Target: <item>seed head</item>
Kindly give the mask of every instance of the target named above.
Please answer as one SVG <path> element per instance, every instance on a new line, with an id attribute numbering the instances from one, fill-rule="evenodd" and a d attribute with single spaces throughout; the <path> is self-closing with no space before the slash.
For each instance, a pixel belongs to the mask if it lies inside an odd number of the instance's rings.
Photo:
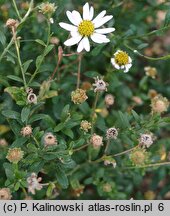
<path id="1" fill-rule="evenodd" d="M 22 148 L 11 148 L 10 150 L 9 148 L 6 158 L 12 163 L 18 164 L 17 163 L 23 158 L 24 152 L 20 149 Z"/>
<path id="2" fill-rule="evenodd" d="M 153 139 L 152 134 L 141 134 L 139 141 L 139 145 L 142 147 L 144 147 L 149 148 L 153 143 Z"/>
<path id="3" fill-rule="evenodd" d="M 133 164 L 137 166 L 141 166 L 145 164 L 148 160 L 148 154 L 144 148 L 141 148 L 139 147 L 135 149 L 131 152 L 130 157 L 130 159 Z"/>
<path id="4" fill-rule="evenodd" d="M 16 29 L 17 28 L 19 24 L 18 20 L 13 19 L 9 18 L 6 22 L 6 27 L 11 28 L 15 28 Z"/>
<path id="5" fill-rule="evenodd" d="M 32 134 L 32 127 L 29 125 L 26 126 L 21 129 L 21 135 L 24 137 L 30 137 Z"/>
<path id="6" fill-rule="evenodd" d="M 35 194 L 35 190 L 41 190 L 42 188 L 42 186 L 39 182 L 43 181 L 42 180 L 42 178 L 41 177 L 37 178 L 37 174 L 36 173 L 32 173 L 30 177 L 27 178 L 28 186 L 28 192 L 33 193 L 31 194 Z"/>
<path id="7" fill-rule="evenodd" d="M 71 93 L 71 100 L 76 104 L 80 104 L 87 100 L 88 96 L 87 98 L 86 91 L 82 89 L 77 89 Z"/>
<path id="8" fill-rule="evenodd" d="M 144 68 L 145 72 L 146 75 L 154 79 L 156 78 L 157 74 L 157 69 L 153 67 L 148 66 Z"/>
<path id="9" fill-rule="evenodd" d="M 43 3 L 39 5 L 39 11 L 40 13 L 52 15 L 56 10 L 57 9 L 57 5 L 56 7 L 54 3 L 45 2 L 47 3 Z"/>
<path id="10" fill-rule="evenodd" d="M 109 128 L 106 133 L 107 140 L 108 139 L 117 139 L 118 134 L 118 130 L 116 128 L 112 127 L 113 128 Z"/>
<path id="11" fill-rule="evenodd" d="M 0 200 L 10 200 L 12 198 L 11 193 L 9 188 L 1 188 L 0 191 Z"/>
<path id="12" fill-rule="evenodd" d="M 100 135 L 93 134 L 90 140 L 90 141 L 94 148 L 96 148 L 96 149 L 103 145 L 103 137 L 99 136 Z"/>
<path id="13" fill-rule="evenodd" d="M 151 106 L 153 114 L 154 113 L 161 113 L 166 112 L 169 106 L 169 102 L 167 98 L 162 96 L 163 95 L 158 94 L 160 95 L 155 96 L 151 101 Z"/>
<path id="14" fill-rule="evenodd" d="M 91 123 L 85 120 L 84 119 L 81 123 L 80 128 L 81 129 L 86 132 L 88 132 L 89 129 L 90 131 L 91 127 Z"/>
<path id="15" fill-rule="evenodd" d="M 107 86 L 109 85 L 105 82 L 104 82 L 103 78 L 95 77 L 97 78 L 93 78 L 95 79 L 95 83 L 92 85 L 96 88 L 94 88 L 94 92 L 98 92 L 107 91 Z"/>
<path id="16" fill-rule="evenodd" d="M 55 136 L 50 132 L 49 132 L 45 134 L 43 138 L 44 144 L 46 146 L 56 145 L 57 144 L 57 140 Z"/>
<path id="17" fill-rule="evenodd" d="M 28 94 L 27 98 L 27 102 L 30 104 L 37 104 L 37 96 L 33 93 L 29 93 L 31 94 Z"/>

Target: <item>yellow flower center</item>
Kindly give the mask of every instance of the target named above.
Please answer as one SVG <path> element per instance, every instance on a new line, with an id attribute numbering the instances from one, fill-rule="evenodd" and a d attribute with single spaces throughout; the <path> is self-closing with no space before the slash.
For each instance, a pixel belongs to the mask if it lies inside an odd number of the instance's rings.
<path id="1" fill-rule="evenodd" d="M 122 51 L 118 52 L 115 56 L 115 61 L 118 65 L 123 66 L 121 65 L 125 65 L 129 63 L 129 57 L 127 53 Z"/>
<path id="2" fill-rule="evenodd" d="M 78 28 L 78 33 L 79 31 L 80 35 L 85 36 L 89 36 L 93 34 L 95 27 L 94 29 L 94 25 L 91 21 L 87 20 L 83 20 L 79 25 Z"/>

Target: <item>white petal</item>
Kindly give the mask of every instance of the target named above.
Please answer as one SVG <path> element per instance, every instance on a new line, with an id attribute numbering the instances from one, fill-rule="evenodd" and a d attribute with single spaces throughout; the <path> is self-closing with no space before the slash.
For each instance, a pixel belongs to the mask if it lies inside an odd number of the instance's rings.
<path id="1" fill-rule="evenodd" d="M 84 49 L 83 42 L 83 40 L 81 40 L 78 46 L 77 51 L 79 53 Z"/>
<path id="2" fill-rule="evenodd" d="M 129 59 L 129 63 L 132 63 L 132 60 L 130 56 Z"/>
<path id="3" fill-rule="evenodd" d="M 83 7 L 83 19 L 85 20 L 89 20 L 90 16 L 89 5 L 87 2 Z"/>
<path id="4" fill-rule="evenodd" d="M 103 25 L 111 19 L 114 17 L 111 15 L 110 16 L 106 16 L 100 19 L 96 22 L 94 23 L 95 27 L 96 28 L 97 28 Z"/>
<path id="5" fill-rule="evenodd" d="M 117 69 L 120 69 L 120 66 L 116 63 L 114 58 L 111 58 L 111 62 L 113 66 Z"/>
<path id="6" fill-rule="evenodd" d="M 92 20 L 94 15 L 94 8 L 92 6 L 90 9 L 89 20 Z"/>
<path id="7" fill-rule="evenodd" d="M 92 22 L 95 24 L 97 22 L 99 22 L 97 21 L 104 17 L 105 13 L 106 15 L 106 10 L 105 10 L 100 13 L 98 15 Z"/>
<path id="8" fill-rule="evenodd" d="M 72 10 L 72 14 L 77 21 L 78 25 L 82 22 L 82 18 L 79 12 L 74 10 L 73 12 Z"/>
<path id="9" fill-rule="evenodd" d="M 106 43 L 110 41 L 106 36 L 101 34 L 95 33 L 91 36 L 91 38 L 92 40 L 97 43 Z"/>
<path id="10" fill-rule="evenodd" d="M 59 25 L 63 28 L 68 31 L 77 31 L 77 27 L 66 23 L 60 22 Z"/>
<path id="11" fill-rule="evenodd" d="M 84 37 L 82 41 L 83 41 L 83 45 L 85 50 L 88 52 L 90 51 L 90 45 L 88 37 Z"/>
<path id="12" fill-rule="evenodd" d="M 105 34 L 110 33 L 116 30 L 114 29 L 116 28 L 104 28 L 102 29 L 96 29 L 95 31 L 96 33 Z"/>
<path id="13" fill-rule="evenodd" d="M 78 37 L 73 37 L 69 39 L 64 42 L 64 45 L 69 46 L 75 45 L 76 44 L 80 41 L 82 37 L 80 36 Z"/>
<path id="14" fill-rule="evenodd" d="M 76 37 L 80 36 L 79 32 L 77 31 L 72 31 L 74 32 L 70 32 L 70 33 L 72 37 Z"/>
<path id="15" fill-rule="evenodd" d="M 79 23 L 73 14 L 69 11 L 67 11 L 66 14 L 71 23 L 77 26 Z"/>

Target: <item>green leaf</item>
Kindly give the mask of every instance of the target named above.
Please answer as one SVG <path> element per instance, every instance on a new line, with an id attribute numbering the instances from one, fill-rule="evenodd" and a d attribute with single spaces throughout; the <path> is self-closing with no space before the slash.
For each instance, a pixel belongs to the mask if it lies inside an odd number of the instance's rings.
<path id="1" fill-rule="evenodd" d="M 63 122 L 68 118 L 69 114 L 70 105 L 66 105 L 63 109 L 63 110 L 61 114 L 61 121 Z"/>
<path id="2" fill-rule="evenodd" d="M 12 75 L 8 75 L 7 78 L 8 78 L 15 81 L 23 83 L 23 81 L 20 77 Z"/>
<path id="3" fill-rule="evenodd" d="M 30 108 L 28 107 L 24 107 L 21 112 L 21 118 L 22 122 L 27 122 L 28 120 L 28 119 L 30 112 Z"/>
<path id="4" fill-rule="evenodd" d="M 134 118 L 138 123 L 140 120 L 140 116 L 133 110 L 131 111 Z"/>
<path id="5" fill-rule="evenodd" d="M 48 161 L 53 160 L 59 157 L 57 153 L 55 152 L 50 152 L 46 153 L 44 156 L 43 154 L 43 159 L 44 159 Z"/>
<path id="6" fill-rule="evenodd" d="M 12 143 L 11 147 L 20 147 L 24 144 L 25 144 L 28 139 L 27 137 L 21 137 L 17 139 Z"/>
<path id="7" fill-rule="evenodd" d="M 40 66 L 42 61 L 43 61 L 44 56 L 43 55 L 39 55 L 36 59 L 36 68 L 40 68 L 38 67 Z"/>
<path id="8" fill-rule="evenodd" d="M 164 26 L 168 26 L 170 23 L 170 10 L 168 10 L 165 17 Z"/>
<path id="9" fill-rule="evenodd" d="M 43 167 L 45 162 L 43 161 L 36 161 L 38 162 L 34 162 L 30 167 L 30 172 L 34 172 L 38 173 Z"/>
<path id="10" fill-rule="evenodd" d="M 50 46 L 46 47 L 44 54 L 45 57 L 54 47 L 54 45 L 48 45 Z"/>
<path id="11" fill-rule="evenodd" d="M 2 113 L 2 115 L 6 117 L 6 118 L 20 120 L 21 116 L 20 117 L 20 113 L 17 112 L 12 110 L 3 110 Z"/>
<path id="12" fill-rule="evenodd" d="M 20 186 L 20 182 L 17 182 L 14 187 L 14 190 L 17 191 L 19 190 Z"/>
<path id="13" fill-rule="evenodd" d="M 54 132 L 58 132 L 62 130 L 64 128 L 65 124 L 64 123 L 60 123 L 54 128 Z"/>
<path id="14" fill-rule="evenodd" d="M 52 195 L 53 189 L 55 188 L 55 184 L 54 183 L 50 183 L 47 189 L 46 195 L 47 197 L 51 197 Z"/>
<path id="15" fill-rule="evenodd" d="M 127 113 L 123 113 L 120 111 L 118 111 L 118 114 L 119 118 L 118 118 L 120 122 L 120 127 L 125 128 L 129 128 L 130 126 L 130 125 Z"/>
<path id="16" fill-rule="evenodd" d="M 92 51 L 91 54 L 92 56 L 96 56 L 100 54 L 98 53 L 101 53 L 103 48 L 105 45 L 100 45 L 96 46 Z"/>
<path id="17" fill-rule="evenodd" d="M 28 123 L 30 124 L 36 121 L 38 121 L 46 118 L 47 115 L 45 114 L 36 114 L 31 117 L 29 119 Z"/>
<path id="18" fill-rule="evenodd" d="M 19 136 L 20 134 L 21 127 L 17 122 L 16 120 L 9 119 L 8 122 L 10 126 L 11 129 L 16 136 Z"/>
<path id="19" fill-rule="evenodd" d="M 62 131 L 65 135 L 70 137 L 72 140 L 74 138 L 74 134 L 71 129 L 65 128 L 67 129 L 62 130 Z"/>
<path id="20" fill-rule="evenodd" d="M 147 43 L 143 43 L 141 44 L 136 48 L 139 49 L 143 49 L 147 47 L 148 47 L 149 44 Z"/>
<path id="21" fill-rule="evenodd" d="M 86 76 L 92 78 L 93 78 L 101 75 L 97 72 L 95 71 L 88 71 L 84 73 L 85 75 Z"/>
<path id="22" fill-rule="evenodd" d="M 38 39 L 34 40 L 41 45 L 46 47 L 46 45 L 42 40 Z"/>
<path id="23" fill-rule="evenodd" d="M 58 182 L 61 186 L 62 188 L 66 189 L 68 186 L 68 180 L 66 175 L 62 167 L 58 164 L 56 166 L 56 177 Z"/>
<path id="24" fill-rule="evenodd" d="M 0 41 L 3 46 L 5 46 L 6 42 L 6 38 L 4 33 L 0 30 Z"/>
<path id="25" fill-rule="evenodd" d="M 33 61 L 32 58 L 31 60 L 27 60 L 23 65 L 24 74 L 25 73 L 26 73 L 28 68 Z"/>
<path id="26" fill-rule="evenodd" d="M 7 177 L 9 180 L 13 180 L 14 179 L 14 175 L 12 165 L 9 163 L 4 163 L 3 166 L 5 170 L 5 173 Z"/>

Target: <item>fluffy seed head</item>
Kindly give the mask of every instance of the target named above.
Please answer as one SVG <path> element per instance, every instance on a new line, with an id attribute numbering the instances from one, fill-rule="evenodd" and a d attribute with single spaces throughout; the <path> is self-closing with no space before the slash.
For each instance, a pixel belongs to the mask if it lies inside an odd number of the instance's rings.
<path id="1" fill-rule="evenodd" d="M 22 148 L 11 148 L 10 150 L 9 148 L 6 158 L 12 163 L 18 164 L 17 163 L 23 158 L 24 152 L 20 149 Z"/>
<path id="2" fill-rule="evenodd" d="M 32 135 L 32 127 L 29 125 L 26 126 L 21 129 L 21 135 L 24 137 L 28 137 Z"/>
<path id="3" fill-rule="evenodd" d="M 106 133 L 107 140 L 108 139 L 117 139 L 118 134 L 118 130 L 116 128 L 112 127 L 113 128 L 109 128 Z"/>
<path id="4" fill-rule="evenodd" d="M 45 146 L 57 145 L 55 144 L 57 144 L 57 140 L 55 136 L 50 132 L 49 132 L 45 134 L 43 138 L 43 139 Z"/>
<path id="5" fill-rule="evenodd" d="M 12 198 L 11 193 L 9 188 L 1 188 L 0 191 L 0 200 L 10 200 Z"/>
<path id="6" fill-rule="evenodd" d="M 114 96 L 110 94 L 107 94 L 105 97 L 105 102 L 106 106 L 112 106 L 114 103 Z"/>
<path id="7" fill-rule="evenodd" d="M 95 83 L 92 85 L 96 88 L 94 88 L 94 92 L 98 92 L 107 91 L 107 88 L 108 84 L 102 79 L 104 78 L 95 77 L 97 78 L 93 78 L 95 79 Z"/>
<path id="8" fill-rule="evenodd" d="M 72 91 L 71 96 L 71 100 L 76 104 L 80 104 L 84 102 L 88 98 L 86 94 L 86 91 L 82 89 L 77 89 L 74 91 Z"/>
<path id="9" fill-rule="evenodd" d="M 151 104 L 152 112 L 155 113 L 161 113 L 166 112 L 169 106 L 169 102 L 167 98 L 162 96 L 163 95 L 158 94 L 160 95 L 158 95 L 151 100 Z"/>
<path id="10" fill-rule="evenodd" d="M 90 140 L 90 141 L 94 148 L 98 148 L 103 145 L 103 137 L 99 136 L 100 135 L 93 134 Z"/>
<path id="11" fill-rule="evenodd" d="M 81 129 L 86 132 L 88 132 L 89 129 L 90 131 L 91 127 L 91 123 L 85 120 L 84 120 L 82 121 L 81 122 L 80 129 Z"/>

